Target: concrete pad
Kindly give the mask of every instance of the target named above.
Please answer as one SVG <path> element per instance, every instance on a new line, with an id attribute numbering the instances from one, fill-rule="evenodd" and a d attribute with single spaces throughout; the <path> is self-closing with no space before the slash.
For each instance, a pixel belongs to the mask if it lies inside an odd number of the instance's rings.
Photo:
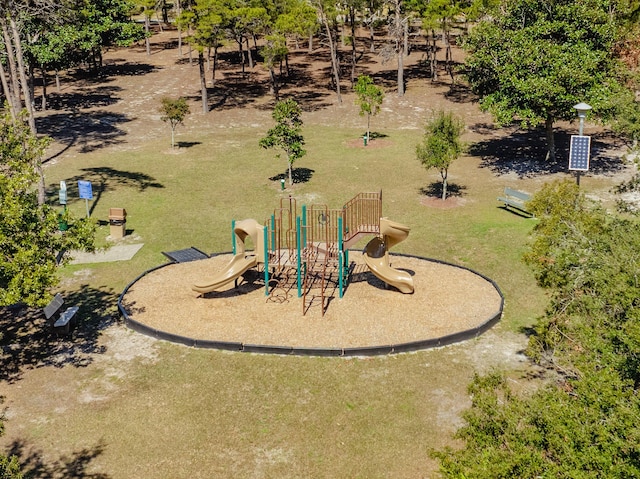
<path id="1" fill-rule="evenodd" d="M 105 250 L 97 251 L 93 253 L 89 253 L 77 251 L 68 252 L 73 259 L 69 262 L 72 264 L 81 264 L 107 262 L 130 260 L 142 247 L 143 243 L 138 244 L 115 245 Z"/>

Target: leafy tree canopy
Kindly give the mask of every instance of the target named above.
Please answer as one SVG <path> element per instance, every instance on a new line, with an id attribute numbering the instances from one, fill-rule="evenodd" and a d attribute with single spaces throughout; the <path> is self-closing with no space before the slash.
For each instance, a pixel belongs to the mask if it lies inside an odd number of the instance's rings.
<path id="1" fill-rule="evenodd" d="M 573 105 L 585 100 L 597 111 L 607 111 L 614 92 L 619 90 L 617 83 L 619 64 L 614 57 L 614 48 L 621 35 L 621 19 L 627 12 L 622 2 L 603 0 L 553 0 L 545 2 L 536 2 L 528 0 L 503 1 L 493 15 L 486 15 L 463 42 L 468 54 L 465 64 L 466 76 L 473 91 L 479 95 L 481 107 L 493 113 L 499 124 L 509 124 L 515 120 L 528 127 L 546 124 L 550 156 L 555 155 L 552 131 L 553 121 L 574 119 L 576 115 Z"/>
<path id="2" fill-rule="evenodd" d="M 381 87 L 376 86 L 371 78 L 367 75 L 360 75 L 357 80 L 354 86 L 354 90 L 357 96 L 355 102 L 360 106 L 360 110 L 359 114 L 362 116 L 367 115 L 367 138 L 370 138 L 370 120 L 371 116 L 375 116 L 379 111 L 384 98 L 384 92 Z"/>
<path id="3" fill-rule="evenodd" d="M 433 120 L 428 123 L 425 128 L 425 132 L 422 143 L 418 144 L 416 148 L 416 154 L 417 158 L 426 169 L 437 168 L 440 172 L 443 181 L 442 200 L 446 199 L 448 169 L 452 162 L 460 156 L 464 150 L 465 146 L 461 141 L 460 137 L 464 129 L 464 125 L 463 121 L 451 112 L 447 113 L 440 111 Z"/>
<path id="4" fill-rule="evenodd" d="M 264 148 L 278 148 L 284 151 L 287 156 L 289 184 L 293 185 L 292 170 L 292 166 L 295 161 L 301 158 L 307 153 L 303 148 L 304 140 L 301 130 L 303 123 L 301 116 L 302 110 L 296 101 L 292 99 L 288 99 L 276 103 L 272 116 L 276 123 L 259 142 L 260 146 Z"/>
<path id="5" fill-rule="evenodd" d="M 588 200 L 573 182 L 556 182 L 544 186 L 527 205 L 539 218 L 526 260 L 533 268 L 539 283 L 550 291 L 551 299 L 545 316 L 538 321 L 527 351 L 531 358 L 544 367 L 546 380 L 531 394 L 514 394 L 503 375 L 477 376 L 469 389 L 473 406 L 464 416 L 466 424 L 457 434 L 466 444 L 464 448 L 437 452 L 445 478 L 486 477 L 499 478 L 522 477 L 558 477 L 603 478 L 636 477 L 640 476 L 640 429 L 637 418 L 640 414 L 640 285 L 637 278 L 640 267 L 640 231 L 637 218 L 614 215 Z"/>
<path id="6" fill-rule="evenodd" d="M 182 124 L 187 115 L 190 113 L 190 108 L 185 98 L 181 97 L 177 99 L 172 99 L 164 96 L 161 101 L 161 106 L 159 110 L 161 114 L 161 120 L 169 123 L 172 131 L 171 143 L 172 149 L 175 144 L 175 130 L 178 125 Z"/>
<path id="7" fill-rule="evenodd" d="M 73 224 L 68 232 L 58 232 L 59 222 L 58 212 L 48 204 L 39 205 L 35 185 L 38 180 L 37 168 L 48 140 L 36 138 L 22 121 L 15 121 L 6 113 L 0 120 L 0 209 L 3 213 L 3 220 L 0 224 L 0 305 L 8 305 L 23 302 L 29 305 L 44 305 L 50 298 L 48 290 L 57 284 L 58 254 L 67 250 L 82 249 L 93 249 L 95 225 L 90 219 L 73 219 L 67 211 L 62 219 Z M 66 262 L 69 258 L 63 258 L 62 263 Z"/>

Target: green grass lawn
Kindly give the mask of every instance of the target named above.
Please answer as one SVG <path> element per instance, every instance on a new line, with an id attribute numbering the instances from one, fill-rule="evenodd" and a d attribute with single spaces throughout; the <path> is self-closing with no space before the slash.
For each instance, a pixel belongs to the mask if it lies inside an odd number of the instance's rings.
<path id="1" fill-rule="evenodd" d="M 460 425 L 459 412 L 468 404 L 465 388 L 474 371 L 501 364 L 488 342 L 478 350 L 485 351 L 480 362 L 476 346 L 459 346 L 390 357 L 343 359 L 266 356 L 193 349 L 157 342 L 154 360 L 135 359 L 125 365 L 94 360 L 87 368 L 41 369 L 23 380 L 25 388 L 56 374 L 74 398 L 89 394 L 94 400 L 69 402 L 61 414 L 53 407 L 38 411 L 35 418 L 20 418 L 23 457 L 31 449 L 45 459 L 41 470 L 62 477 L 69 461 L 84 457 L 81 477 L 131 478 L 290 477 L 408 478 L 431 477 L 436 467 L 427 451 L 452 443 L 452 432 Z M 396 247 L 399 252 L 435 258 L 469 267 L 495 280 L 507 298 L 504 319 L 491 334 L 510 336 L 531 324 L 542 311 L 546 300 L 520 258 L 535 221 L 499 209 L 496 199 L 504 184 L 473 157 L 459 159 L 450 170 L 450 180 L 462 193 L 463 205 L 447 210 L 421 205 L 421 189 L 440 179 L 437 172 L 425 172 L 413 155 L 420 130 L 389 131 L 385 148 L 353 148 L 345 144 L 361 131 L 308 125 L 304 130 L 308 154 L 295 166 L 313 170 L 309 180 L 282 191 L 279 182 L 268 179 L 286 172 L 286 163 L 258 146 L 258 139 L 265 131 L 247 127 L 221 130 L 188 139 L 194 145 L 172 153 L 158 141 L 130 151 L 100 151 L 71 157 L 45 169 L 52 200 L 56 197 L 58 181 L 91 180 L 93 185 L 92 217 L 106 223 L 109 207 L 126 207 L 129 241 L 145 243 L 131 261 L 64 267 L 64 293 L 81 301 L 86 290 L 100 291 L 113 302 L 126 285 L 142 272 L 166 261 L 161 252 L 194 246 L 209 253 L 231 249 L 231 220 L 249 218 L 264 221 L 289 193 L 301 204 L 321 203 L 337 209 L 361 191 L 383 191 L 383 214 L 412 228 L 409 238 Z M 85 203 L 69 192 L 71 210 L 78 215 L 85 215 Z M 98 230 L 98 243 L 105 246 L 109 228 L 105 223 Z M 16 437 L 9 421 L 7 438 Z"/>
<path id="2" fill-rule="evenodd" d="M 89 179 L 93 185 L 92 217 L 106 223 L 109 207 L 124 207 L 127 211 L 127 229 L 145 245 L 131 261 L 90 266 L 96 280 L 119 290 L 140 273 L 165 261 L 161 252 L 194 246 L 206 252 L 229 251 L 231 247 L 231 220 L 253 218 L 263 223 L 289 194 L 294 196 L 299 204 L 325 204 L 332 208 L 339 208 L 360 191 L 383 191 L 383 214 L 412 228 L 409 238 L 396 247 L 396 251 L 439 259 L 469 267 L 495 280 L 507 296 L 506 323 L 512 330 L 530 324 L 544 300 L 535 286 L 531 272 L 519 261 L 534 221 L 502 210 L 496 200 L 503 184 L 488 171 L 479 167 L 475 158 L 460 158 L 451 168 L 449 181 L 460 189 L 464 205 L 453 209 L 430 208 L 421 204 L 421 189 L 440 178 L 436 171 L 426 172 L 414 157 L 414 149 L 421 133 L 414 130 L 398 130 L 387 138 L 389 146 L 373 149 L 348 147 L 346 143 L 360 133 L 315 126 L 305 130 L 308 154 L 294 166 L 312 170 L 310 180 L 281 190 L 280 183 L 269 179 L 285 172 L 286 161 L 274 158 L 274 152 L 260 149 L 257 144 L 260 129 L 237 128 L 191 139 L 196 145 L 173 153 L 157 142 L 135 151 L 110 152 L 107 156 L 101 152 L 76 157 L 47 169 L 46 174 L 53 196 L 60 179 L 74 185 L 78 179 Z M 85 215 L 85 200 L 70 200 L 69 208 L 78 215 Z M 105 223 L 98 229 L 98 245 L 105 245 L 109 227 Z M 87 266 L 67 267 L 66 274 Z"/>

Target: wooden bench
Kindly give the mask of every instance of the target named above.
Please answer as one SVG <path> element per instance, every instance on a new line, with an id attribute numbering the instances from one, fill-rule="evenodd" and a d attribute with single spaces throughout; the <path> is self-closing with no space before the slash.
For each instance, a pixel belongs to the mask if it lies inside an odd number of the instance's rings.
<path id="1" fill-rule="evenodd" d="M 505 208 L 512 207 L 529 216 L 533 217 L 534 215 L 527 208 L 526 204 L 532 197 L 528 194 L 505 186 L 504 191 L 504 196 L 498 197 L 497 200 L 503 202 Z"/>
<path id="2" fill-rule="evenodd" d="M 56 294 L 50 303 L 45 306 L 43 310 L 48 323 L 54 332 L 68 334 L 70 331 L 70 327 L 76 314 L 79 309 L 77 306 L 68 307 L 67 309 L 60 313 L 60 311 L 64 303 L 63 297 L 59 294 Z"/>

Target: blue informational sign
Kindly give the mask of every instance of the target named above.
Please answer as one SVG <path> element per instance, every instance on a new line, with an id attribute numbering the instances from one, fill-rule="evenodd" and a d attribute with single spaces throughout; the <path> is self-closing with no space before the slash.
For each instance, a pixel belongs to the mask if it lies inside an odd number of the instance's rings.
<path id="1" fill-rule="evenodd" d="M 93 199 L 92 190 L 92 186 L 90 181 L 86 181 L 80 180 L 78 183 L 79 197 L 82 199 L 91 200 Z"/>

